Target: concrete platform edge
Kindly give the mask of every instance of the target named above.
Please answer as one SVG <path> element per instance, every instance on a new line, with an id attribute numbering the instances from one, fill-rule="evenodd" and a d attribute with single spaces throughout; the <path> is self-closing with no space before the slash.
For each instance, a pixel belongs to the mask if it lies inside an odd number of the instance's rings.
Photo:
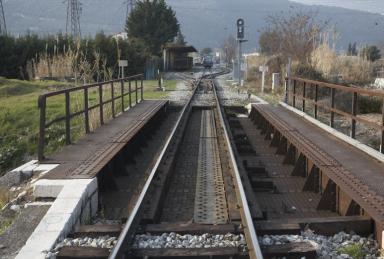
<path id="1" fill-rule="evenodd" d="M 47 252 L 54 248 L 55 244 L 66 237 L 72 230 L 75 226 L 85 221 L 89 221 L 96 213 L 98 209 L 98 192 L 97 178 L 92 179 L 70 180 L 39 180 L 34 185 L 34 193 L 41 198 L 45 197 L 56 198 L 52 205 L 48 211 L 34 231 L 16 257 L 17 259 L 28 258 L 46 258 Z"/>

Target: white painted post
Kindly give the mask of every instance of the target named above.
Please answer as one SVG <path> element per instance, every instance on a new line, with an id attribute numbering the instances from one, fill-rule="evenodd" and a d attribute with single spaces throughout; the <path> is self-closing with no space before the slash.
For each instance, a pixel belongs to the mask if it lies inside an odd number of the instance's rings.
<path id="1" fill-rule="evenodd" d="M 262 71 L 262 93 L 264 93 L 265 83 L 265 71 Z"/>
<path id="2" fill-rule="evenodd" d="M 288 59 L 287 69 L 287 73 L 286 76 L 288 79 L 289 80 L 285 80 L 285 95 L 284 102 L 287 103 L 288 103 L 288 92 L 290 88 L 291 90 L 291 74 L 292 60 L 290 56 Z"/>
<path id="3" fill-rule="evenodd" d="M 264 93 L 265 83 L 265 73 L 268 72 L 268 66 L 260 66 L 259 69 L 260 72 L 262 72 L 262 85 L 261 89 L 262 93 Z"/>
<path id="4" fill-rule="evenodd" d="M 280 87 L 280 74 L 278 73 L 273 73 L 272 76 L 272 90 L 273 92 L 277 91 Z"/>

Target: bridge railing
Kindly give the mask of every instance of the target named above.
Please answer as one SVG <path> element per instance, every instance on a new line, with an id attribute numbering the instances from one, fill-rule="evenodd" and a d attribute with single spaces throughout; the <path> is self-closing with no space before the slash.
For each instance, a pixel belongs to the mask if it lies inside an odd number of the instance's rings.
<path id="1" fill-rule="evenodd" d="M 139 74 L 121 79 L 114 80 L 75 87 L 51 92 L 40 95 L 38 99 L 38 106 L 40 113 L 38 151 L 38 158 L 40 162 L 44 159 L 44 155 L 47 133 L 47 129 L 55 124 L 64 122 L 65 126 L 65 144 L 70 145 L 72 141 L 71 134 L 71 121 L 75 118 L 82 118 L 85 133 L 91 133 L 91 128 L 90 115 L 92 111 L 92 121 L 94 121 L 95 114 L 100 125 L 104 124 L 106 120 L 106 106 L 110 107 L 111 118 L 115 118 L 120 112 L 122 113 L 143 100 L 143 75 Z M 49 108 L 46 102 L 51 99 L 61 102 L 59 106 L 64 102 L 63 111 L 49 120 L 47 115 Z M 76 105 L 80 106 L 80 110 L 72 111 L 74 105 L 73 101 L 75 95 Z M 93 112 L 96 108 L 98 112 Z"/>
<path id="2" fill-rule="evenodd" d="M 319 119 L 319 109 L 328 114 L 329 124 L 332 128 L 335 128 L 335 115 L 346 117 L 350 122 L 349 134 L 351 138 L 356 139 L 356 124 L 359 123 L 374 129 L 380 132 L 380 149 L 383 154 L 384 152 L 384 91 L 362 88 L 345 86 L 341 85 L 311 80 L 295 77 L 286 78 L 287 88 L 287 94 L 286 103 L 307 113 L 311 111 L 315 119 Z M 379 109 L 381 114 L 380 122 L 369 120 L 363 117 L 359 116 L 359 109 L 358 105 L 359 99 L 363 96 L 370 98 L 366 102 L 374 102 L 380 105 Z"/>

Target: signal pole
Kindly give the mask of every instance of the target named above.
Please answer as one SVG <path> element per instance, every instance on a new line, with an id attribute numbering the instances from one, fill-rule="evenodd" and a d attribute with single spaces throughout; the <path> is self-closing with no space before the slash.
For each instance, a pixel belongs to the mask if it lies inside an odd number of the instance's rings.
<path id="1" fill-rule="evenodd" d="M 237 32 L 238 50 L 238 81 L 239 87 L 241 84 L 242 77 L 241 73 L 242 55 L 242 50 L 241 45 L 242 43 L 247 41 L 248 40 L 244 40 L 245 33 L 244 32 L 244 26 L 245 28 L 244 20 L 240 18 L 240 19 L 237 20 Z"/>
<path id="2" fill-rule="evenodd" d="M 7 34 L 7 30 L 6 25 L 5 17 L 3 5 L 3 1 L 1 0 L 0 1 L 0 34 Z"/>
<path id="3" fill-rule="evenodd" d="M 81 4 L 79 0 L 66 0 L 67 2 L 67 14 L 66 29 L 66 33 L 67 35 L 71 35 L 76 39 L 82 38 L 81 37 L 80 17 L 81 13 Z"/>

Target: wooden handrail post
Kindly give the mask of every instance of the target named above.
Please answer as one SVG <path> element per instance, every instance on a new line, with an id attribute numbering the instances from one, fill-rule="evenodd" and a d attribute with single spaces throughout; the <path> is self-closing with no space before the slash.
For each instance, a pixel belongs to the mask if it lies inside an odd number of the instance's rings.
<path id="1" fill-rule="evenodd" d="M 316 83 L 315 88 L 315 103 L 314 116 L 316 120 L 318 117 L 318 104 L 317 106 L 318 98 L 318 86 Z"/>
<path id="2" fill-rule="evenodd" d="M 131 85 L 131 81 L 129 78 L 129 108 L 132 108 L 132 98 L 131 96 L 132 92 Z"/>
<path id="3" fill-rule="evenodd" d="M 102 126 L 104 124 L 103 103 L 103 93 L 102 84 L 100 84 L 99 87 L 99 100 L 100 116 L 100 122 Z"/>
<path id="4" fill-rule="evenodd" d="M 333 88 L 331 88 L 331 108 L 334 109 L 335 107 L 335 89 Z M 333 110 L 331 110 L 330 126 L 330 127 L 334 128 L 334 120 L 335 114 Z"/>
<path id="5" fill-rule="evenodd" d="M 287 105 L 289 101 L 289 91 L 290 91 L 289 87 L 289 83 L 287 82 L 289 82 L 288 75 L 285 79 L 285 94 L 284 101 Z"/>
<path id="6" fill-rule="evenodd" d="M 90 133 L 89 115 L 89 107 L 88 92 L 88 88 L 84 88 L 84 110 L 85 126 L 85 130 L 87 134 Z"/>
<path id="7" fill-rule="evenodd" d="M 136 101 L 135 106 L 138 102 L 138 89 L 137 78 L 135 78 L 135 95 Z"/>
<path id="8" fill-rule="evenodd" d="M 126 111 L 125 110 L 124 99 L 124 79 L 121 79 L 121 98 L 122 112 Z"/>
<path id="9" fill-rule="evenodd" d="M 306 84 L 304 81 L 303 86 L 303 91 L 302 95 L 303 93 L 302 107 L 302 111 L 305 112 L 305 105 L 306 101 L 305 103 L 306 93 Z"/>
<path id="10" fill-rule="evenodd" d="M 355 116 L 357 115 L 357 100 L 358 96 L 357 92 L 355 92 L 353 93 L 352 104 L 352 115 Z M 356 137 L 356 121 L 353 117 L 351 123 L 351 138 L 355 139 Z"/>
<path id="11" fill-rule="evenodd" d="M 293 80 L 293 102 L 292 106 L 295 107 L 296 107 L 296 87 L 297 81 L 295 80 Z"/>
<path id="12" fill-rule="evenodd" d="M 71 136 L 70 119 L 71 121 L 70 115 L 71 117 L 70 110 L 70 94 L 71 93 L 67 92 L 65 94 L 65 117 L 66 139 L 66 144 L 69 145 L 71 144 Z"/>
<path id="13" fill-rule="evenodd" d="M 40 119 L 39 132 L 38 151 L 38 159 L 41 163 L 42 160 L 44 160 L 44 149 L 45 141 L 45 137 L 46 113 L 46 97 L 44 96 L 40 96 L 38 100 L 38 107 L 40 110 Z"/>
<path id="14" fill-rule="evenodd" d="M 141 76 L 141 101 L 145 100 L 144 99 L 143 94 L 143 76 Z"/>
<path id="15" fill-rule="evenodd" d="M 383 153 L 384 155 L 384 131 L 382 128 L 381 135 L 381 151 L 380 149 L 381 153 Z M 384 97 L 382 100 L 382 125 L 384 128 Z"/>
<path id="16" fill-rule="evenodd" d="M 111 82 L 111 96 L 112 104 L 111 102 L 112 110 L 112 117 L 114 118 L 116 117 L 115 112 L 115 99 L 114 88 L 114 84 L 115 83 Z"/>

